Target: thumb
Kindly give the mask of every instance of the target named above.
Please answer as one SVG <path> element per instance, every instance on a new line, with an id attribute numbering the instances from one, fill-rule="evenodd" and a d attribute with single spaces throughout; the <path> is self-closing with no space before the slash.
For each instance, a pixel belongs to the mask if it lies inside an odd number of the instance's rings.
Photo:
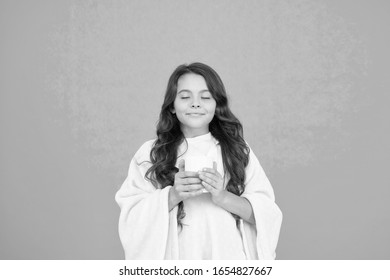
<path id="1" fill-rule="evenodd" d="M 183 172 L 185 169 L 185 163 L 184 159 L 181 159 L 179 162 L 179 172 Z"/>

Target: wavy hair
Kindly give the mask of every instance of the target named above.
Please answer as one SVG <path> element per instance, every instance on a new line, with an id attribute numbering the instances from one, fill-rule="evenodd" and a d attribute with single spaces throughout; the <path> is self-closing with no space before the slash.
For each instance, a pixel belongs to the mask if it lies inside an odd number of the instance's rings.
<path id="1" fill-rule="evenodd" d="M 202 63 L 197 62 L 188 65 L 184 64 L 177 67 L 169 78 L 168 83 L 157 126 L 157 138 L 150 152 L 150 158 L 152 165 L 146 173 L 145 178 L 152 182 L 155 187 L 163 188 L 174 184 L 174 177 L 178 170 L 175 166 L 178 157 L 177 153 L 179 145 L 186 140 L 180 128 L 180 123 L 176 115 L 172 113 L 177 92 L 177 84 L 180 77 L 185 74 L 191 73 L 200 75 L 205 79 L 208 89 L 213 97 L 216 101 L 216 107 L 214 116 L 209 125 L 209 131 L 219 142 L 221 149 L 224 169 L 229 175 L 226 190 L 239 196 L 245 191 L 245 168 L 248 164 L 249 158 L 249 148 L 243 138 L 243 129 L 241 123 L 229 109 L 228 100 L 225 88 L 221 79 L 214 69 Z M 184 205 L 183 201 L 178 204 L 178 210 L 177 217 L 178 225 L 182 228 L 182 220 L 185 216 Z M 238 224 L 239 218 L 236 214 L 232 214 Z"/>

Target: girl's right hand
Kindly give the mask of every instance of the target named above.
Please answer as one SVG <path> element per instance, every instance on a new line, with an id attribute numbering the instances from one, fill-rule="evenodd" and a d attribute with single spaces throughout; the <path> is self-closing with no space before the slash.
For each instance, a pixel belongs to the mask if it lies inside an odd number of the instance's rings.
<path id="1" fill-rule="evenodd" d="M 177 204 L 186 199 L 192 197 L 197 196 L 203 193 L 204 188 L 201 183 L 198 172 L 185 171 L 185 163 L 183 159 L 179 163 L 179 171 L 175 175 L 174 184 L 171 188 L 169 192 L 169 210 L 173 209 Z"/>

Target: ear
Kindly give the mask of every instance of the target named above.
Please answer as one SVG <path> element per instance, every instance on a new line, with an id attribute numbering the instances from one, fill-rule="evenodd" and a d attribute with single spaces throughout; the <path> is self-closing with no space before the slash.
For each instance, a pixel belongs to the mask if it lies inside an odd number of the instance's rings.
<path id="1" fill-rule="evenodd" d="M 176 113 L 175 108 L 171 108 L 170 111 L 173 115 L 174 114 Z"/>

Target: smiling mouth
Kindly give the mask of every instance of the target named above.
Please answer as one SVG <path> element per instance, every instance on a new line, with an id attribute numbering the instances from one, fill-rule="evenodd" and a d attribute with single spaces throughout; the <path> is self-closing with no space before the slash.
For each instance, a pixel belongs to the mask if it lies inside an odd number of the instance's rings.
<path id="1" fill-rule="evenodd" d="M 206 114 L 200 113 L 188 113 L 185 115 L 195 116 L 199 116 L 204 115 Z"/>

